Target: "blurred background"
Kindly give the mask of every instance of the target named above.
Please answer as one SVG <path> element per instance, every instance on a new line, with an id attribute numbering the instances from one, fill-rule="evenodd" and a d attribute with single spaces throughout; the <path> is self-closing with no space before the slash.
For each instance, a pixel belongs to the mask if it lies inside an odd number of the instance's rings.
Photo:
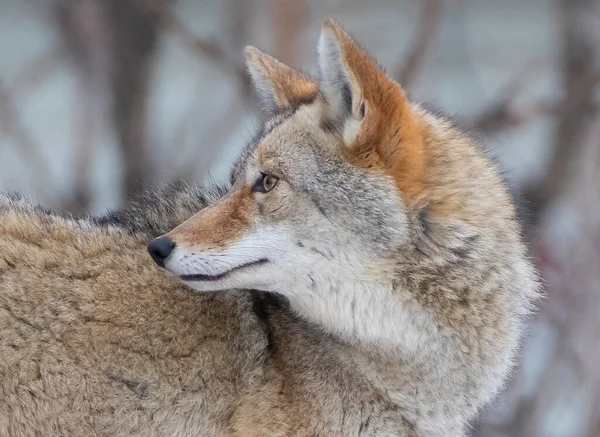
<path id="1" fill-rule="evenodd" d="M 525 231 L 533 256 L 543 276 L 548 294 L 527 337 L 515 375 L 501 397 L 484 411 L 472 430 L 472 436 L 559 437 L 600 437 L 600 95 L 600 0 L 169 0 L 0 0 L 0 190 L 16 190 L 53 209 L 98 213 L 117 207 L 146 185 L 174 179 L 205 183 L 225 181 L 228 169 L 246 140 L 256 131 L 260 116 L 244 69 L 243 46 L 252 44 L 307 72 L 316 73 L 316 43 L 322 21 L 333 16 L 404 85 L 413 99 L 433 102 L 455 116 L 464 127 L 477 130 L 504 169 L 527 209 Z"/>

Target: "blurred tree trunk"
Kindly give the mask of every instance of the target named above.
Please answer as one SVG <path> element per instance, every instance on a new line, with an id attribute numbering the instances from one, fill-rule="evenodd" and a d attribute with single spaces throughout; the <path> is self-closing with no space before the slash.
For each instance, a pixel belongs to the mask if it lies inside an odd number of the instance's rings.
<path id="1" fill-rule="evenodd" d="M 595 90 L 600 72 L 600 2 L 596 0 L 560 0 L 559 5 L 561 32 L 562 83 L 565 95 L 564 102 L 565 107 L 556 129 L 552 157 L 546 176 L 530 188 L 528 194 L 532 202 L 534 223 L 538 221 L 552 201 L 562 194 L 566 182 L 572 176 L 575 169 L 573 165 L 589 138 L 590 130 L 598 117 Z"/>
<path id="2" fill-rule="evenodd" d="M 78 136 L 77 164 L 74 197 L 66 206 L 72 210 L 87 210 L 91 201 L 88 180 L 92 152 L 96 139 L 94 133 L 102 113 L 113 123 L 123 167 L 123 197 L 127 198 L 138 192 L 153 176 L 153 167 L 148 145 L 147 110 L 148 88 L 152 61 L 158 37 L 157 22 L 148 14 L 144 1 L 130 0 L 60 0 L 55 3 L 55 11 L 63 37 L 79 68 L 82 79 L 80 129 Z M 168 0 L 155 0 L 164 3 Z"/>
<path id="3" fill-rule="evenodd" d="M 149 90 L 150 68 L 158 37 L 156 21 L 134 0 L 104 0 L 107 10 L 107 15 L 111 24 L 113 39 L 114 70 L 111 84 L 113 104 L 113 119 L 117 132 L 124 170 L 124 197 L 128 198 L 140 191 L 154 173 L 148 147 L 148 109 L 147 105 Z"/>
<path id="4" fill-rule="evenodd" d="M 107 121 L 110 89 L 109 80 L 112 68 L 110 33 L 104 7 L 96 0 L 83 0 L 71 2 L 61 0 L 55 3 L 54 12 L 66 47 L 78 68 L 79 76 L 79 83 L 77 95 L 76 134 L 75 166 L 72 197 L 63 201 L 61 208 L 80 213 L 89 210 L 92 199 L 89 176 L 93 151 L 98 141 L 99 125 Z"/>
<path id="5" fill-rule="evenodd" d="M 293 66 L 298 67 L 298 62 L 301 56 L 301 47 L 303 34 L 308 11 L 307 6 L 304 0 L 273 0 L 271 6 L 271 20 L 273 31 L 273 40 L 274 44 L 273 55 L 278 59 L 284 63 Z"/>

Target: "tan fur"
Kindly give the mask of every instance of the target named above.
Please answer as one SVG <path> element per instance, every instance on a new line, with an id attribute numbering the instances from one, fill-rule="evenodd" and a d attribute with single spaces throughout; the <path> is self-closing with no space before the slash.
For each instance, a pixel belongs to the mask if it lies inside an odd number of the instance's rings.
<path id="1" fill-rule="evenodd" d="M 221 435 L 236 398 L 253 377 L 248 373 L 262 353 L 256 323 L 243 316 L 248 304 L 237 295 L 197 296 L 189 293 L 174 279 L 167 277 L 149 262 L 144 250 L 145 241 L 127 236 L 117 230 L 106 231 L 60 219 L 33 215 L 19 211 L 7 211 L 0 216 L 0 257 L 4 266 L 0 271 L 0 435 L 13 437 L 40 435 L 88 436 Z M 257 333 L 245 346 L 237 332 Z M 214 405 L 210 412 L 201 405 Z"/>
<path id="2" fill-rule="evenodd" d="M 255 206 L 253 197 L 251 193 L 251 186 L 246 185 L 236 192 L 225 197 L 211 206 L 205 209 L 180 225 L 167 234 L 176 244 L 190 245 L 202 249 L 222 248 L 243 236 L 251 227 L 251 217 Z"/>
<path id="3" fill-rule="evenodd" d="M 370 430 L 387 423 L 401 435 L 411 436 L 411 425 L 396 414 L 396 407 L 382 396 L 365 379 L 343 363 L 346 346 L 294 317 L 286 306 L 257 303 L 247 291 L 212 294 L 195 294 L 153 264 L 144 249 L 148 237 L 133 237 L 116 228 L 101 229 L 85 222 L 76 222 L 20 208 L 0 209 L 0 436 L 14 437 L 43 436 L 167 436 L 171 437 L 206 436 L 258 437 L 269 436 L 309 436 L 312 429 L 324 436 L 355 434 L 363 421 L 371 421 Z M 254 313 L 257 304 L 269 319 L 268 332 L 263 320 Z"/>

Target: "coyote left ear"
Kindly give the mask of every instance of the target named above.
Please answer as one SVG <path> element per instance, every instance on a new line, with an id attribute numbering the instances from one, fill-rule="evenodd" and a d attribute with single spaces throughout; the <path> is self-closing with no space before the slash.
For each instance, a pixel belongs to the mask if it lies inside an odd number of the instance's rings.
<path id="1" fill-rule="evenodd" d="M 278 111 L 295 107 L 303 103 L 312 102 L 318 93 L 318 85 L 313 80 L 254 47 L 250 46 L 245 48 L 246 62 L 249 71 L 255 88 L 268 115 L 272 115 Z"/>

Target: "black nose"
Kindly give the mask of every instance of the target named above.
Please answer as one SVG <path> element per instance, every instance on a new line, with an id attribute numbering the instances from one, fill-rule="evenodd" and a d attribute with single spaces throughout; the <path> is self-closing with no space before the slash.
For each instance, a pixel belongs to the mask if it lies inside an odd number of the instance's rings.
<path id="1" fill-rule="evenodd" d="M 165 259 L 169 256 L 176 244 L 168 237 L 162 237 L 151 240 L 147 247 L 149 253 L 153 259 L 159 266 L 164 267 L 164 263 Z"/>

